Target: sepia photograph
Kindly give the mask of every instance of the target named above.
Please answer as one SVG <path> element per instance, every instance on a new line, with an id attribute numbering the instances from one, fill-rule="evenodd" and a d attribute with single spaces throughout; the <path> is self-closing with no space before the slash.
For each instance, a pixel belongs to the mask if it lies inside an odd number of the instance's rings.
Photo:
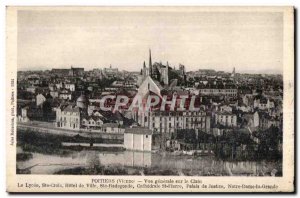
<path id="1" fill-rule="evenodd" d="M 201 192 L 202 178 L 230 181 L 230 178 L 249 178 L 255 180 L 289 177 L 290 181 L 283 184 L 293 190 L 294 168 L 294 120 L 293 23 L 293 7 L 266 8 L 250 7 L 239 8 L 163 7 L 96 7 L 92 8 L 52 7 L 10 7 L 14 17 L 14 33 L 7 37 L 14 36 L 14 63 L 8 80 L 12 89 L 10 97 L 13 115 L 9 131 L 10 135 L 8 144 L 16 150 L 9 157 L 15 162 L 9 167 L 16 178 L 34 178 L 38 176 L 56 178 L 83 176 L 107 176 L 108 181 L 90 180 L 97 185 L 97 190 L 119 188 L 145 189 L 158 188 L 168 191 L 174 189 L 181 191 L 190 190 Z M 216 185 L 207 185 L 210 192 L 217 188 L 222 191 L 229 191 L 237 187 L 240 191 L 254 190 L 248 184 L 244 187 Z M 160 176 L 153 183 L 138 179 L 137 184 L 128 184 L 130 180 L 118 181 L 118 176 L 131 176 L 126 178 L 146 178 L 150 176 Z M 79 187 L 74 184 L 30 184 L 26 182 L 24 187 L 62 187 Z M 256 187 L 258 191 L 283 191 L 274 182 Z M 189 184 L 182 185 L 169 178 L 188 178 Z M 124 187 L 119 183 L 127 183 Z M 18 187 L 23 187 L 18 181 Z"/>

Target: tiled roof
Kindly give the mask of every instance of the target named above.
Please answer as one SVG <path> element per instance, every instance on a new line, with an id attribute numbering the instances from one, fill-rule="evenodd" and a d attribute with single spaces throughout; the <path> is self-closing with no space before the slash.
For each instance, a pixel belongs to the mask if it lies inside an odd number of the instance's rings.
<path id="1" fill-rule="evenodd" d="M 72 112 L 78 112 L 79 114 L 80 110 L 79 107 L 72 105 L 68 105 L 67 107 L 63 109 L 63 111 Z"/>

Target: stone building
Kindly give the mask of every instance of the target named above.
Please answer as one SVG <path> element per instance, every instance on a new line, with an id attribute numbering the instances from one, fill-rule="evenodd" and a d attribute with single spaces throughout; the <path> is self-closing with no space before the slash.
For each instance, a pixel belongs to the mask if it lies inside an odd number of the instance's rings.
<path id="1" fill-rule="evenodd" d="M 124 134 L 124 148 L 128 150 L 143 151 L 151 151 L 152 147 L 152 131 L 149 129 L 141 127 L 133 127 L 131 128 L 126 128 Z"/>
<path id="2" fill-rule="evenodd" d="M 237 116 L 234 114 L 227 112 L 219 112 L 215 114 L 215 124 L 220 124 L 224 126 L 231 127 L 236 127 L 237 125 Z"/>
<path id="3" fill-rule="evenodd" d="M 163 133 L 171 135 L 173 133 L 178 129 L 196 129 L 194 130 L 210 133 L 210 116 L 204 111 L 173 111 L 169 112 L 157 111 L 151 111 L 149 112 L 140 112 L 138 122 L 141 126 L 146 127 L 153 131 L 157 133 Z"/>
<path id="4" fill-rule="evenodd" d="M 67 106 L 61 106 L 56 109 L 56 123 L 57 127 L 63 128 L 66 129 L 79 130 L 80 128 L 80 108 L 74 105 L 69 105 Z"/>
<path id="5" fill-rule="evenodd" d="M 46 97 L 42 94 L 38 94 L 36 97 L 36 106 L 42 106 L 45 101 L 46 101 Z"/>

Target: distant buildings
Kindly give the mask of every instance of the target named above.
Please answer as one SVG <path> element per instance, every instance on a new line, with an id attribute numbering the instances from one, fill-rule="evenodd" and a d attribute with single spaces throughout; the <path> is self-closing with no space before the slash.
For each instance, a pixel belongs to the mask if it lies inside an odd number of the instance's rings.
<path id="1" fill-rule="evenodd" d="M 75 68 L 71 67 L 70 69 L 52 69 L 51 72 L 53 75 L 61 76 L 59 77 L 67 76 L 74 77 L 79 76 L 83 76 L 84 72 L 84 68 Z"/>
<path id="2" fill-rule="evenodd" d="M 82 128 L 91 129 L 99 129 L 104 125 L 104 121 L 103 118 L 96 116 L 88 116 L 81 118 L 81 126 Z"/>
<path id="3" fill-rule="evenodd" d="M 220 124 L 227 127 L 236 127 L 237 125 L 237 116 L 234 114 L 226 112 L 222 112 L 220 113 L 216 113 L 215 116 L 215 124 Z"/>
<path id="4" fill-rule="evenodd" d="M 28 87 L 27 86 L 26 91 L 27 91 L 34 94 L 36 91 L 36 87 L 32 86 Z"/>
<path id="5" fill-rule="evenodd" d="M 26 106 L 22 108 L 21 107 L 21 112 L 18 116 L 18 121 L 21 122 L 29 122 L 30 120 L 27 113 L 28 112 L 28 108 L 30 107 Z"/>
<path id="6" fill-rule="evenodd" d="M 197 71 L 187 72 L 185 66 L 180 63 L 178 69 L 172 67 L 169 63 L 153 62 L 151 53 L 149 49 L 149 63 L 144 62 L 140 72 L 120 72 L 118 68 L 108 67 L 110 68 L 97 69 L 85 72 L 83 68 L 55 69 L 48 71 L 38 71 L 18 72 L 18 107 L 17 113 L 19 122 L 41 121 L 51 123 L 62 130 L 111 134 L 119 136 L 124 135 L 124 147 L 129 150 L 149 151 L 153 148 L 163 149 L 166 144 L 170 146 L 172 142 L 177 142 L 175 134 L 180 130 L 186 133 L 205 134 L 218 138 L 229 132 L 261 132 L 275 126 L 282 130 L 283 114 L 283 87 L 282 76 L 278 75 L 243 74 L 236 73 L 235 67 L 232 72 L 217 71 L 209 69 L 201 69 Z M 142 105 L 147 105 L 147 97 L 156 95 L 159 99 L 158 106 L 162 103 L 163 97 L 167 95 L 167 99 L 175 97 L 186 97 L 189 101 L 194 95 L 198 109 L 194 110 L 187 108 L 181 112 L 176 109 L 167 108 L 163 110 L 155 107 L 151 108 L 147 111 L 133 109 L 129 109 L 129 105 L 124 105 L 115 110 L 116 97 L 121 95 L 128 97 L 128 101 L 132 102 L 136 96 L 142 97 Z M 100 106 L 106 107 L 110 111 L 102 111 Z M 108 96 L 113 98 L 103 101 L 103 98 Z M 180 102 L 176 98 L 176 106 Z"/>
<path id="7" fill-rule="evenodd" d="M 59 99 L 68 100 L 72 100 L 72 93 L 68 90 L 65 89 L 61 90 L 61 91 L 57 93 Z M 54 96 L 56 96 L 56 93 L 53 93 Z"/>
<path id="8" fill-rule="evenodd" d="M 75 90 L 75 84 L 71 83 L 66 83 L 64 87 L 66 89 L 71 91 L 72 92 L 76 91 Z"/>
<path id="9" fill-rule="evenodd" d="M 121 125 L 117 123 L 104 123 L 102 127 L 102 131 L 106 133 L 115 134 L 124 134 L 125 130 L 125 129 L 126 128 Z"/>
<path id="10" fill-rule="evenodd" d="M 110 64 L 110 67 L 108 68 L 104 68 L 103 70 L 103 74 L 106 78 L 110 78 L 115 77 L 119 74 L 119 72 L 118 68 L 113 68 Z"/>
<path id="11" fill-rule="evenodd" d="M 40 106 L 46 101 L 46 97 L 42 94 L 38 94 L 36 97 L 36 106 Z"/>
<path id="12" fill-rule="evenodd" d="M 237 89 L 227 88 L 221 88 L 216 87 L 212 88 L 201 88 L 199 89 L 199 93 L 203 95 L 223 95 L 227 96 L 236 97 L 237 95 Z"/>
<path id="13" fill-rule="evenodd" d="M 246 121 L 245 125 L 246 123 L 246 126 L 252 128 L 250 129 L 254 129 L 258 127 L 259 127 L 260 121 L 259 113 L 257 111 L 254 113 L 246 113 L 241 116 L 241 118 L 245 120 Z"/>
<path id="14" fill-rule="evenodd" d="M 40 82 L 40 77 L 37 75 L 36 75 L 32 74 L 34 75 L 29 75 L 27 78 L 27 82 L 32 86 L 34 86 L 39 85 L 41 81 Z"/>
<path id="15" fill-rule="evenodd" d="M 270 109 L 275 107 L 274 102 L 269 99 L 263 98 L 258 98 L 254 99 L 254 108 L 257 108 L 261 110 Z"/>

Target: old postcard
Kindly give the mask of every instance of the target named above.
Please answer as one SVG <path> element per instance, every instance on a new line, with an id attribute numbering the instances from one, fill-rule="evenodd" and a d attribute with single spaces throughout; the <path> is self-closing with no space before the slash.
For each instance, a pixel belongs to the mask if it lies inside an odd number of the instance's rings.
<path id="1" fill-rule="evenodd" d="M 7 7 L 6 52 L 7 89 L 6 93 L 7 192 L 243 192 L 294 192 L 294 11 L 293 7 Z"/>

